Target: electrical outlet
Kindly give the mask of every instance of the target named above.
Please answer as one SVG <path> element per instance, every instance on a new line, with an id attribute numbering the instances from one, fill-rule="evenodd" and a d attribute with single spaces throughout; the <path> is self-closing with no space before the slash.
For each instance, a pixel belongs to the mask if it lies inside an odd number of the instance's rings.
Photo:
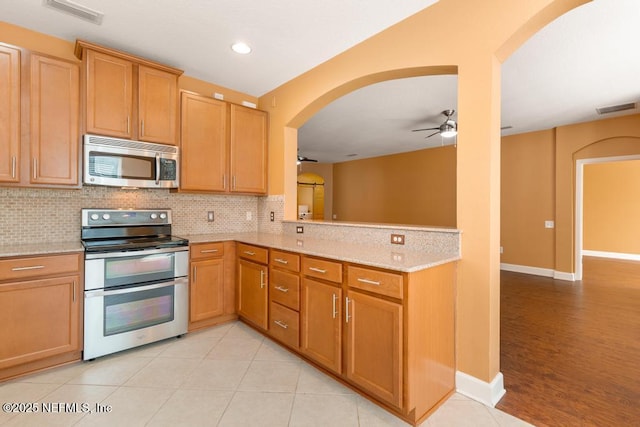
<path id="1" fill-rule="evenodd" d="M 274 211 L 271 211 L 270 214 L 270 221 L 273 222 L 274 222 L 275 218 L 275 216 Z"/>
<path id="2" fill-rule="evenodd" d="M 545 223 L 545 228 L 552 229 L 553 229 L 555 225 L 553 220 L 546 220 Z"/>
<path id="3" fill-rule="evenodd" d="M 296 233 L 301 234 L 304 232 L 303 226 L 296 226 Z"/>
<path id="4" fill-rule="evenodd" d="M 391 243 L 394 244 L 404 245 L 405 243 L 405 235 L 399 234 L 391 234 Z"/>
<path id="5" fill-rule="evenodd" d="M 503 246 L 500 246 L 500 254 L 503 254 L 504 250 Z"/>
<path id="6" fill-rule="evenodd" d="M 209 222 L 213 222 L 214 220 L 214 211 L 208 211 L 207 214 L 207 221 Z"/>
<path id="7" fill-rule="evenodd" d="M 247 211 L 246 214 L 246 220 L 248 221 L 252 220 L 252 213 L 251 211 Z"/>

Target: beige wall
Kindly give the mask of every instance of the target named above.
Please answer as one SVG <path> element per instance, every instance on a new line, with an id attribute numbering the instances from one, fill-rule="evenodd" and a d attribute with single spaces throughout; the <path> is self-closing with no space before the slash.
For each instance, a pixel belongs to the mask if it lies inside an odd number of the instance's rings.
<path id="1" fill-rule="evenodd" d="M 555 216 L 555 166 L 554 162 L 555 152 L 555 130 L 540 131 L 510 136 L 502 138 L 501 179 L 501 245 L 504 251 L 500 258 L 502 263 L 521 265 L 540 268 L 553 269 L 555 260 L 554 253 L 555 234 L 553 229 L 546 229 L 543 224 L 547 220 L 553 220 Z"/>
<path id="2" fill-rule="evenodd" d="M 548 130 L 510 136 L 502 138 L 501 243 L 505 250 L 500 259 L 503 263 L 550 269 L 556 272 L 570 274 L 575 272 L 574 260 L 575 246 L 575 194 L 576 160 L 640 154 L 640 115 L 625 116 L 564 126 Z M 544 229 L 544 220 L 555 220 L 555 229 Z M 623 239 L 619 233 L 611 233 L 610 238 Z"/>
<path id="3" fill-rule="evenodd" d="M 323 107 L 340 96 L 366 85 L 395 78 L 437 74 L 458 73 L 458 121 L 460 125 L 458 137 L 456 190 L 457 198 L 457 227 L 462 230 L 462 261 L 458 264 L 457 301 L 457 370 L 486 382 L 492 381 L 499 374 L 500 327 L 500 281 L 499 276 L 500 254 L 500 63 L 539 29 L 567 11 L 588 1 L 585 0 L 531 0 L 524 2 L 493 0 L 474 2 L 466 0 L 442 0 L 437 3 L 262 96 L 259 105 L 269 111 L 271 116 L 269 161 L 270 172 L 269 193 L 285 195 L 285 218 L 294 219 L 296 214 L 295 156 L 297 151 L 297 128 Z"/>
<path id="4" fill-rule="evenodd" d="M 584 166 L 583 186 L 583 249 L 596 251 L 613 252 L 629 254 L 640 254 L 640 160 L 588 164 Z"/>
<path id="5" fill-rule="evenodd" d="M 453 145 L 393 155 L 338 163 L 334 164 L 333 173 L 334 178 L 333 195 L 334 213 L 339 221 L 372 222 L 456 227 L 456 149 Z"/>

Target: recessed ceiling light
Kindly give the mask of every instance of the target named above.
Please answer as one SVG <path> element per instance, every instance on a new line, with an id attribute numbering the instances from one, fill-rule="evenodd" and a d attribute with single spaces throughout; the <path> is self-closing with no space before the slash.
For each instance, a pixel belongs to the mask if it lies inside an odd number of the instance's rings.
<path id="1" fill-rule="evenodd" d="M 243 42 L 235 42 L 231 47 L 231 49 L 235 52 L 239 54 L 247 54 L 251 52 L 252 48 L 245 43 Z"/>

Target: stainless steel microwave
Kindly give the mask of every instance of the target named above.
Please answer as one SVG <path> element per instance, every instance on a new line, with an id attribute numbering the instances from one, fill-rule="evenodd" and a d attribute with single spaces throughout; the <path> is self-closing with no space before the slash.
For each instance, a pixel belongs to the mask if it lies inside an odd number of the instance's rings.
<path id="1" fill-rule="evenodd" d="M 83 180 L 84 184 L 124 187 L 153 188 L 177 188 L 179 183 L 179 172 L 178 147 L 167 145 L 127 140 L 87 134 L 84 138 L 84 169 Z"/>

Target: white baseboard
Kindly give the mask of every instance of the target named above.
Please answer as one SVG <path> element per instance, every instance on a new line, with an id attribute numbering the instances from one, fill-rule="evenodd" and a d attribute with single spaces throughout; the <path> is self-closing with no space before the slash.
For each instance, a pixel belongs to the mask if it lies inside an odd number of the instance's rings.
<path id="1" fill-rule="evenodd" d="M 501 263 L 500 268 L 501 270 L 547 277 L 548 277 L 560 280 L 571 281 L 575 281 L 575 273 L 557 271 L 550 269 L 535 267 L 520 265 L 509 264 L 505 263 Z"/>
<path id="2" fill-rule="evenodd" d="M 504 388 L 503 375 L 499 372 L 490 383 L 485 382 L 460 371 L 456 371 L 456 391 L 489 407 L 494 407 L 500 400 L 506 392 Z"/>
<path id="3" fill-rule="evenodd" d="M 640 261 L 640 254 L 620 253 L 614 252 L 610 252 L 587 250 L 583 250 L 582 253 L 583 256 L 586 256 L 615 259 L 622 260 Z"/>
<path id="4" fill-rule="evenodd" d="M 500 265 L 501 270 L 535 275 L 547 277 L 553 277 L 555 272 L 551 269 L 518 265 L 502 263 Z"/>

